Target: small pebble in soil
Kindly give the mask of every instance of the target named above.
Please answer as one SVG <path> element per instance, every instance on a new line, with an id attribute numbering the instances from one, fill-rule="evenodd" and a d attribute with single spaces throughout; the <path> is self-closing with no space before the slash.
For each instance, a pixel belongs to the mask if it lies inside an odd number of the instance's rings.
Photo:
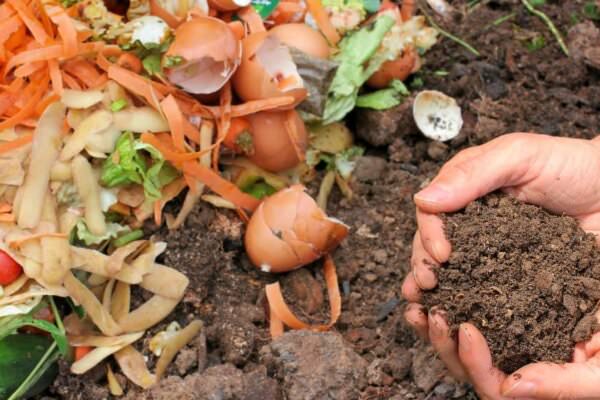
<path id="1" fill-rule="evenodd" d="M 504 195 L 492 194 L 467 206 L 465 210 L 445 216 L 445 230 L 453 249 L 448 263 L 438 270 L 439 287 L 424 293 L 424 304 L 429 308 L 440 306 L 447 314 L 448 321 L 455 335 L 460 323 L 470 322 L 479 328 L 488 341 L 495 364 L 503 371 L 510 373 L 529 363 L 540 361 L 559 362 L 570 362 L 575 343 L 588 339 L 596 328 L 597 321 L 589 315 L 600 296 L 600 273 L 592 266 L 600 264 L 600 252 L 593 235 L 584 233 L 573 218 L 554 215 L 536 206 L 524 204 Z"/>

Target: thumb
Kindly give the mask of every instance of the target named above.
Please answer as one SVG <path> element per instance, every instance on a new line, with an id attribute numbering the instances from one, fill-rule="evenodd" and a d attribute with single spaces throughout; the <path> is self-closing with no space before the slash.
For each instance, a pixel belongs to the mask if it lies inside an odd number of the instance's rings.
<path id="1" fill-rule="evenodd" d="M 532 165 L 538 151 L 537 143 L 541 140 L 542 135 L 519 133 L 502 136 L 483 145 L 468 149 L 459 153 L 442 168 L 431 184 L 416 194 L 414 200 L 418 207 L 424 211 L 430 213 L 452 212 L 461 209 L 474 200 L 499 188 L 518 185 L 532 179 Z"/>
<path id="2" fill-rule="evenodd" d="M 512 398 L 517 397 L 532 397 L 538 399 L 594 399 L 600 397 L 600 387 L 598 377 L 600 373 L 600 367 L 597 360 L 585 363 L 574 363 L 561 365 L 549 363 L 539 363 L 527 365 L 514 373 L 502 383 L 502 395 Z"/>

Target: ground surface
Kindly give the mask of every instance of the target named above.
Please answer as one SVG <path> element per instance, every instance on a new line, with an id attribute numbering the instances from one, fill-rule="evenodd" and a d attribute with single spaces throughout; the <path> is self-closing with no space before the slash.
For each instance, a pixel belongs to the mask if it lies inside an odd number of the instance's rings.
<path id="1" fill-rule="evenodd" d="M 441 306 L 454 333 L 461 322 L 473 322 L 487 339 L 496 366 L 508 374 L 530 363 L 544 361 L 563 363 L 571 360 L 574 344 L 589 339 L 594 329 L 596 304 L 600 296 L 600 253 L 594 235 L 583 232 L 574 218 L 553 215 L 536 206 L 524 204 L 504 195 L 493 194 L 472 203 L 463 211 L 448 215 L 445 220 L 446 233 L 453 247 L 453 252 L 447 264 L 438 271 L 439 284 L 434 290 L 425 292 L 423 304 L 433 312 L 438 312 L 435 307 Z"/>
<path id="2" fill-rule="evenodd" d="M 367 147 L 367 158 L 360 163 L 353 185 L 356 195 L 352 201 L 343 200 L 336 191 L 330 201 L 329 213 L 351 225 L 351 235 L 334 254 L 344 292 L 343 313 L 334 330 L 329 334 L 291 333 L 272 343 L 268 336 L 262 287 L 276 277 L 259 274 L 243 254 L 241 236 L 243 228 L 235 215 L 215 211 L 204 205 L 191 216 L 182 232 L 159 231 L 158 235 L 170 244 L 164 262 L 185 272 L 191 279 L 190 289 L 172 318 L 182 322 L 201 317 L 206 327 L 202 336 L 181 353 L 160 386 L 143 394 L 128 386 L 128 399 L 349 399 L 472 399 L 474 394 L 448 377 L 433 351 L 414 337 L 402 320 L 401 280 L 409 267 L 412 237 L 416 228 L 411 197 L 457 151 L 469 145 L 482 143 L 509 131 L 534 131 L 548 134 L 592 138 L 599 127 L 600 89 L 598 74 L 583 62 L 565 57 L 543 23 L 526 12 L 518 0 L 508 1 L 484 1 L 467 11 L 467 1 L 451 1 L 457 7 L 457 18 L 439 24 L 475 47 L 482 55 L 477 57 L 445 38 L 426 56 L 426 64 L 420 76 L 424 88 L 436 88 L 456 98 L 462 108 L 465 124 L 461 135 L 447 144 L 434 143 L 421 136 L 412 123 L 409 103 L 384 113 L 364 112 L 355 114 L 356 131 Z M 327 306 L 323 304 L 320 266 L 316 265 L 283 278 L 284 292 L 288 301 L 306 319 L 321 319 Z M 94 400 L 108 397 L 103 369 L 78 378 L 63 375 L 50 390 L 49 397 Z M 577 23 L 587 21 L 582 14 L 584 1 L 549 1 L 542 8 L 565 34 Z M 587 45 L 580 32 L 595 36 L 592 25 L 580 26 L 570 39 L 581 47 Z M 526 47 L 537 36 L 545 37 L 545 46 L 532 52 Z M 592 66 L 597 61 L 581 48 L 576 54 Z M 514 12 L 514 16 L 499 25 L 493 22 Z"/>

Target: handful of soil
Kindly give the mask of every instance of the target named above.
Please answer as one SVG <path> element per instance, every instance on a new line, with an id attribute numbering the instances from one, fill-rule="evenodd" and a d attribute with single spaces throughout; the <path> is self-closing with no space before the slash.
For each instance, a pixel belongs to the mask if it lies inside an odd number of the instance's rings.
<path id="1" fill-rule="evenodd" d="M 572 359 L 574 344 L 590 337 L 597 325 L 593 316 L 600 298 L 600 253 L 593 235 L 584 233 L 574 218 L 554 215 L 539 207 L 525 204 L 503 195 L 492 194 L 470 204 L 462 211 L 445 216 L 445 230 L 453 249 L 450 260 L 438 270 L 438 287 L 424 294 L 424 303 L 428 308 L 439 306 L 446 311 L 451 330 L 455 333 L 460 323 L 470 322 L 479 328 L 488 341 L 495 365 L 506 373 L 510 373 L 529 363 L 542 361 L 567 362 Z"/>

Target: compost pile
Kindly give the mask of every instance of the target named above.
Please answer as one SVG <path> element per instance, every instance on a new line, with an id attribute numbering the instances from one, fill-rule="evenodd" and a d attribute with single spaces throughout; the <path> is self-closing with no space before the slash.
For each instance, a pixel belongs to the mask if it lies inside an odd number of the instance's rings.
<path id="1" fill-rule="evenodd" d="M 505 372 L 510 373 L 527 364 L 540 361 L 563 362 L 570 361 L 575 343 L 588 339 L 596 328 L 596 322 L 592 315 L 600 298 L 600 253 L 593 235 L 585 233 L 574 218 L 554 215 L 536 206 L 524 204 L 505 196 L 492 194 L 470 204 L 462 211 L 445 216 L 445 231 L 454 249 L 449 260 L 439 271 L 439 286 L 423 295 L 427 307 L 437 306 L 446 311 L 451 329 L 455 331 L 460 323 L 473 322 L 488 340 L 495 364 Z"/>

